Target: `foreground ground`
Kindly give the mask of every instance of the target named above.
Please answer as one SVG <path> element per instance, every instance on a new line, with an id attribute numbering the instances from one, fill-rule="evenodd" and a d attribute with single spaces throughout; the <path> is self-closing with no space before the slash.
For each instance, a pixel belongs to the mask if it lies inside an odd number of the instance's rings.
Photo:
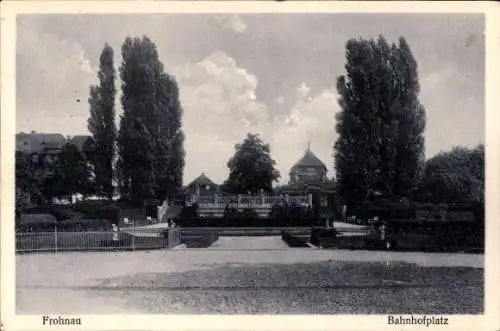
<path id="1" fill-rule="evenodd" d="M 95 252 L 17 255 L 16 278 L 17 313 L 79 313 L 83 314 L 156 313 L 244 313 L 249 314 L 272 313 L 368 314 L 373 313 L 422 313 L 474 314 L 483 312 L 483 255 L 459 254 L 377 252 L 306 249 L 302 248 L 292 249 L 286 247 L 279 237 L 222 237 L 209 249 L 185 249 L 133 252 Z"/>

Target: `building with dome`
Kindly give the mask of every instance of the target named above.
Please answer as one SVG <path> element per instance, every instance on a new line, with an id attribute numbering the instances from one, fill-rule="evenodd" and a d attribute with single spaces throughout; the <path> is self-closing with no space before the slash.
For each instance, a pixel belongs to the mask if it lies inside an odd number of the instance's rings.
<path id="1" fill-rule="evenodd" d="M 328 179 L 327 174 L 327 167 L 308 147 L 302 157 L 298 162 L 294 164 L 290 170 L 288 185 L 277 188 L 277 192 L 281 194 L 286 194 L 290 196 L 303 196 L 311 194 L 313 207 L 320 218 L 333 218 L 335 199 L 335 186 L 333 180 Z"/>

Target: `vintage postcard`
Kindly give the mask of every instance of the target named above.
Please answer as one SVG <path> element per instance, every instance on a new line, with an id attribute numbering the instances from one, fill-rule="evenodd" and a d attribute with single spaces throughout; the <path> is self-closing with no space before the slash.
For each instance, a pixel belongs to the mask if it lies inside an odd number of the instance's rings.
<path id="1" fill-rule="evenodd" d="M 1 213 L 1 330 L 408 330 L 421 329 L 499 331 L 500 148 L 498 107 L 500 26 L 498 5 L 486 2 L 245 2 L 95 1 L 65 2 L 6 1 L 1 3 Z"/>

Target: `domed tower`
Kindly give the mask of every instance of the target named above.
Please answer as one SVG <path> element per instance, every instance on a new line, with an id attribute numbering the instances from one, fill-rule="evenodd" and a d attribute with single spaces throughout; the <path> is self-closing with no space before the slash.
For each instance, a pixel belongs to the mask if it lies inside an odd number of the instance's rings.
<path id="1" fill-rule="evenodd" d="M 327 182 L 327 167 L 308 147 L 303 156 L 291 169 L 289 174 L 290 176 L 289 184 L 302 183 L 313 182 L 311 181 L 320 182 Z"/>
<path id="2" fill-rule="evenodd" d="M 333 181 L 327 178 L 327 166 L 312 152 L 310 148 L 307 148 L 304 154 L 301 158 L 290 170 L 289 174 L 290 176 L 288 185 L 279 188 L 278 192 L 281 194 L 287 194 L 291 196 L 303 196 L 307 195 L 312 197 L 312 206 L 316 214 L 319 219 L 333 219 L 334 215 L 335 193 L 335 186 Z"/>

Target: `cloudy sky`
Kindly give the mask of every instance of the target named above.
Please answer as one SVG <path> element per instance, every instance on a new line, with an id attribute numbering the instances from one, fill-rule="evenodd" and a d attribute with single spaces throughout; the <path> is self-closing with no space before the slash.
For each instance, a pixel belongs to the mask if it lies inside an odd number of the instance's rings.
<path id="1" fill-rule="evenodd" d="M 185 183 L 205 171 L 215 182 L 222 182 L 227 176 L 226 162 L 234 152 L 234 144 L 242 140 L 247 132 L 258 132 L 270 145 L 282 176 L 281 182 L 287 181 L 289 168 L 301 157 L 310 140 L 312 150 L 329 166 L 329 176 L 333 175 L 332 146 L 336 138 L 334 116 L 339 109 L 335 87 L 336 77 L 344 73 L 346 41 L 351 38 L 384 36 L 391 42 L 402 36 L 406 38 L 418 62 L 421 87 L 420 99 L 427 111 L 426 146 L 427 158 L 458 145 L 473 146 L 484 141 L 484 23 L 483 15 L 349 14 L 305 14 L 213 15 L 209 14 L 107 15 L 23 15 L 18 17 L 17 38 L 17 131 L 59 132 L 66 135 L 87 134 L 88 102 L 89 85 L 96 82 L 97 62 L 105 41 L 114 48 L 116 65 L 121 62 L 120 47 L 126 36 L 148 35 L 156 44 L 166 71 L 175 76 L 179 84 L 187 151 Z M 116 111 L 121 114 L 119 102 Z"/>

